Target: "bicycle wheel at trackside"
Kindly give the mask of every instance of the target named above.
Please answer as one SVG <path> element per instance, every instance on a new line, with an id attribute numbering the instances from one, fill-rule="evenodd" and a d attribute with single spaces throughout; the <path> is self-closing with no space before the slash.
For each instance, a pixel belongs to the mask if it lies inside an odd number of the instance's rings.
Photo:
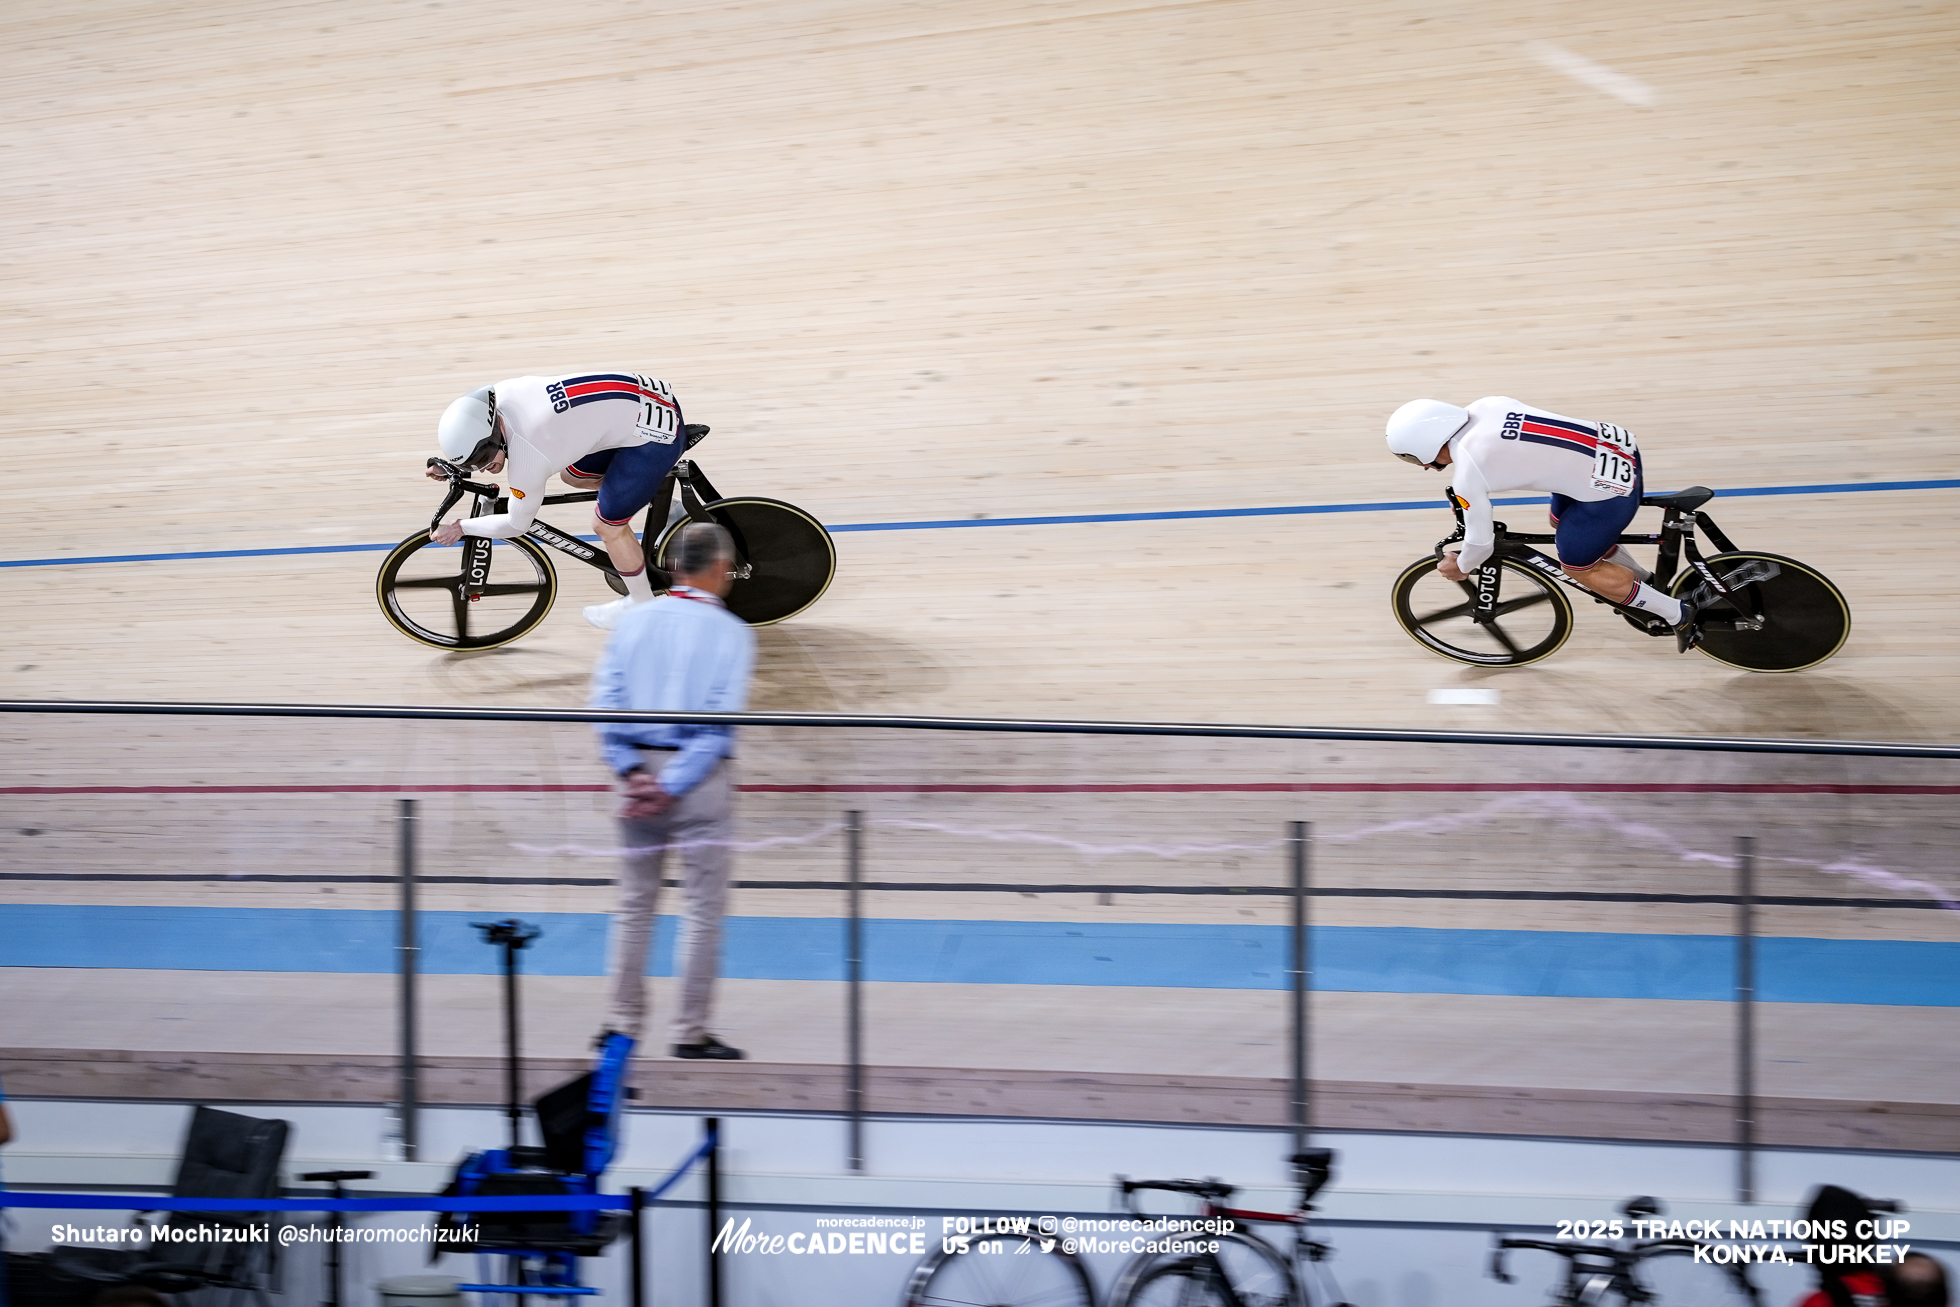
<path id="1" fill-rule="evenodd" d="M 469 555 L 465 545 L 436 546 L 424 530 L 402 541 L 387 555 L 377 575 L 376 594 L 384 615 L 397 630 L 423 644 L 450 650 L 484 650 L 514 641 L 541 623 L 556 597 L 556 572 L 543 548 L 525 538 L 491 541 L 490 561 L 481 584 L 472 586 L 465 572 Z"/>
<path id="2" fill-rule="evenodd" d="M 1774 554 L 1738 551 L 1714 555 L 1704 560 L 1727 584 L 1732 576 L 1752 578 L 1731 597 L 1711 597 L 1703 605 L 1704 631 L 1699 650 L 1714 659 L 1745 670 L 1768 672 L 1796 671 L 1819 664 L 1837 653 L 1849 635 L 1850 615 L 1845 597 L 1826 577 L 1796 560 Z M 1677 598 L 1707 584 L 1692 567 L 1676 579 L 1671 589 Z M 1750 620 L 1759 612 L 1764 621 L 1761 630 L 1722 628 L 1721 622 L 1740 616 Z"/>
<path id="3" fill-rule="evenodd" d="M 792 505 L 772 499 L 747 497 L 715 500 L 702 507 L 731 533 L 743 564 L 726 599 L 729 610 L 752 625 L 768 625 L 785 620 L 808 608 L 824 593 L 836 573 L 836 551 L 827 531 L 815 518 Z M 674 544 L 687 519 L 674 522 L 661 536 L 654 554 L 657 566 L 672 570 Z"/>
<path id="4" fill-rule="evenodd" d="M 1305 1307 L 1286 1258 L 1262 1238 L 1242 1229 L 1217 1237 L 1216 1261 L 1243 1307 Z M 1211 1283 L 1212 1273 L 1201 1257 L 1164 1256 L 1138 1259 L 1127 1267 L 1111 1293 L 1109 1307 L 1167 1307 L 1228 1302 Z"/>
<path id="5" fill-rule="evenodd" d="M 1476 597 L 1474 582 L 1451 582 L 1436 572 L 1437 559 L 1431 555 L 1417 560 L 1404 569 L 1392 587 L 1392 604 L 1397 620 L 1410 636 L 1429 650 L 1456 661 L 1483 666 L 1523 665 L 1543 659 L 1561 647 L 1572 631 L 1572 607 L 1559 584 L 1514 559 L 1501 559 L 1499 594 L 1494 621 L 1480 625 L 1471 619 Z"/>
<path id="6" fill-rule="evenodd" d="M 1040 1235 L 973 1235 L 965 1251 L 945 1252 L 944 1247 L 930 1255 L 913 1271 L 902 1299 L 902 1307 L 1054 1307 L 1095 1307 L 1093 1284 L 1086 1267 L 1074 1253 L 1063 1252 L 1058 1241 L 1044 1254 Z"/>

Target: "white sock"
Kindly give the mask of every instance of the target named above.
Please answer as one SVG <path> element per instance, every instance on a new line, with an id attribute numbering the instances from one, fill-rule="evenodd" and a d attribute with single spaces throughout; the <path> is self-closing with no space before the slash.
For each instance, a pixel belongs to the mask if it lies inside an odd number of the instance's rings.
<path id="1" fill-rule="evenodd" d="M 1682 602 L 1662 593 L 1653 587 L 1644 583 L 1637 583 L 1632 593 L 1622 602 L 1628 606 L 1656 614 L 1671 626 L 1680 623 L 1683 613 Z"/>
<path id="2" fill-rule="evenodd" d="M 627 594 L 636 604 L 650 601 L 654 596 L 644 563 L 640 569 L 631 573 L 620 572 L 620 576 L 627 588 Z"/>
<path id="3" fill-rule="evenodd" d="M 1606 556 L 1605 561 L 1611 562 L 1632 571 L 1640 581 L 1647 581 L 1652 575 L 1651 570 L 1641 565 L 1625 546 L 1616 546 L 1612 553 Z"/>

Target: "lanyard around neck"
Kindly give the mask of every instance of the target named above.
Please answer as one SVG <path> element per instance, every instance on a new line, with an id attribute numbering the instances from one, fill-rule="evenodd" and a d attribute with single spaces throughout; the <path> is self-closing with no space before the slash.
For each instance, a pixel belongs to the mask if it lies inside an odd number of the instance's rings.
<path id="1" fill-rule="evenodd" d="M 671 596 L 726 607 L 724 600 L 710 593 L 688 586 L 677 585 L 670 588 L 668 592 Z"/>

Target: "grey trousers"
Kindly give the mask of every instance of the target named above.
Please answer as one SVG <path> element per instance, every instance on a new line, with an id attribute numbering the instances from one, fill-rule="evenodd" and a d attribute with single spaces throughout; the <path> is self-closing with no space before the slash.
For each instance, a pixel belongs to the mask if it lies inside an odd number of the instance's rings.
<path id="1" fill-rule="evenodd" d="M 726 759 L 659 819 L 619 821 L 623 848 L 649 850 L 623 859 L 620 905 L 612 923 L 607 1026 L 640 1039 L 647 1009 L 646 971 L 669 844 L 677 847 L 682 871 L 683 911 L 676 951 L 677 970 L 681 980 L 680 1004 L 672 1025 L 674 1043 L 695 1043 L 707 1035 L 731 862 L 733 767 Z"/>

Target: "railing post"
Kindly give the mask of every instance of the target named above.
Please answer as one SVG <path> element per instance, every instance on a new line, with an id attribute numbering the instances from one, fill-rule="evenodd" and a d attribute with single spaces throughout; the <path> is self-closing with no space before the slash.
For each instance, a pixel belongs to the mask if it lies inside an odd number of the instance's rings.
<path id="1" fill-rule="evenodd" d="M 1307 1146 L 1311 1130 L 1309 1063 L 1308 997 L 1311 987 L 1311 966 L 1308 900 L 1308 847 L 1311 823 L 1297 821 L 1290 823 L 1288 843 L 1290 853 L 1292 913 L 1290 974 L 1291 988 L 1291 1014 L 1289 1034 L 1290 1064 L 1290 1122 L 1293 1133 L 1293 1151 L 1297 1153 Z"/>
<path id="2" fill-rule="evenodd" d="M 1754 1073 L 1755 935 L 1753 913 L 1755 899 L 1753 837 L 1742 836 L 1735 838 L 1738 913 L 1736 927 L 1737 1080 L 1735 1125 L 1738 1156 L 1737 1187 L 1739 1203 L 1754 1203 L 1755 1094 Z"/>
<path id="3" fill-rule="evenodd" d="M 707 1118 L 705 1124 L 708 1137 L 708 1148 L 706 1160 L 707 1209 L 709 1230 L 708 1275 L 708 1307 L 722 1307 L 721 1261 L 713 1249 L 714 1240 L 721 1226 L 721 1206 L 719 1152 L 719 1118 Z"/>
<path id="4" fill-rule="evenodd" d="M 404 1161 L 417 1160 L 419 1095 L 417 1007 L 417 983 L 419 967 L 419 930 L 416 899 L 416 799 L 406 798 L 399 800 L 399 1016 L 399 1127 Z"/>
<path id="5" fill-rule="evenodd" d="M 849 1169 L 854 1172 L 863 1171 L 862 1117 L 863 1113 L 863 1066 L 861 997 L 862 953 L 860 893 L 862 830 L 862 811 L 853 810 L 846 813 L 847 893 L 847 963 L 848 1157 Z"/>
<path id="6" fill-rule="evenodd" d="M 645 1190 L 637 1185 L 628 1189 L 630 1204 L 629 1254 L 631 1259 L 629 1282 L 631 1307 L 645 1307 L 643 1233 L 645 1200 Z"/>

